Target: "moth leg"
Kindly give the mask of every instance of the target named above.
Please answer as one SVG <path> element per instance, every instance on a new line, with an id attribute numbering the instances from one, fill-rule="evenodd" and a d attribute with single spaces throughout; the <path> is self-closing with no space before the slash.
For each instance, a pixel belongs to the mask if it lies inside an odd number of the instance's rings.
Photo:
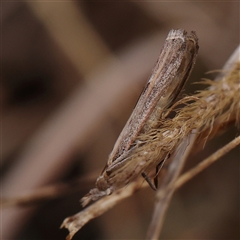
<path id="1" fill-rule="evenodd" d="M 141 174 L 144 179 L 145 179 L 151 188 L 155 191 L 157 190 L 155 186 L 152 182 L 149 176 L 144 172 L 141 173 L 143 174 Z"/>
<path id="2" fill-rule="evenodd" d="M 157 164 L 156 169 L 156 173 L 154 179 L 154 184 L 156 190 L 158 187 L 158 175 L 164 164 L 166 160 L 170 157 L 170 153 L 168 153 L 164 159 L 159 163 Z"/>
<path id="3" fill-rule="evenodd" d="M 162 167 L 167 159 L 170 157 L 170 153 L 168 153 L 164 159 L 159 163 L 157 164 L 156 169 L 156 173 L 154 179 L 154 181 L 152 182 L 150 177 L 144 172 L 142 172 L 141 176 L 142 174 L 142 176 L 147 182 L 151 188 L 155 191 L 157 190 L 158 186 L 158 175 L 160 171 L 162 168 Z"/>

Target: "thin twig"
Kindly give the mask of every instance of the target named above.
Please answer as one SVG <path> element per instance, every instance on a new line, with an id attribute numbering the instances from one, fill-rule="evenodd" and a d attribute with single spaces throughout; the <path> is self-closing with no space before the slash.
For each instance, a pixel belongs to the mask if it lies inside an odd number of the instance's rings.
<path id="1" fill-rule="evenodd" d="M 240 145 L 240 136 L 239 136 L 233 140 L 229 143 L 214 153 L 206 159 L 200 163 L 195 167 L 184 174 L 177 179 L 173 184 L 169 185 L 169 188 L 177 189 L 179 188 L 194 177 L 212 164 L 218 160 L 223 156 L 233 149 L 239 145 Z M 158 196 L 162 195 L 160 194 L 160 192 Z"/>

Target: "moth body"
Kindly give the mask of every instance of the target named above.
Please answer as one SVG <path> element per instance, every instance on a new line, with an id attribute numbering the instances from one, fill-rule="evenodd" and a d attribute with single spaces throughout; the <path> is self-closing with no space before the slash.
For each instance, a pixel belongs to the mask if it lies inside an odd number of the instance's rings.
<path id="1" fill-rule="evenodd" d="M 130 117 L 116 142 L 110 155 L 106 166 L 102 173 L 98 178 L 96 182 L 96 188 L 92 189 L 82 200 L 82 205 L 85 205 L 92 200 L 96 200 L 100 198 L 111 194 L 118 189 L 123 187 L 143 173 L 148 169 L 156 166 L 164 160 L 171 152 L 169 146 L 161 146 L 161 138 L 165 137 L 169 137 L 175 133 L 169 133 L 165 130 L 165 136 L 157 134 L 157 130 L 160 122 L 164 120 L 164 114 L 172 105 L 179 94 L 190 74 L 196 59 L 198 48 L 198 40 L 195 33 L 191 32 L 188 36 L 186 31 L 181 30 L 171 30 L 166 40 L 161 52 L 158 60 L 150 78 L 141 95 Z"/>

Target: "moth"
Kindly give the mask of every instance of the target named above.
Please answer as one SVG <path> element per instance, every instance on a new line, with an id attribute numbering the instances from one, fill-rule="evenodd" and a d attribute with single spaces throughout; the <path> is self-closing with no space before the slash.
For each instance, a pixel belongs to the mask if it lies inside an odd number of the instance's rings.
<path id="1" fill-rule="evenodd" d="M 116 190 L 125 186 L 136 178 L 141 174 L 154 189 L 154 185 L 150 181 L 146 172 L 153 167 L 159 168 L 169 156 L 169 152 L 164 153 L 155 145 L 148 144 L 148 137 L 150 140 L 154 137 L 151 130 L 159 128 L 159 120 L 164 121 L 164 113 L 173 105 L 182 89 L 192 70 L 195 63 L 199 47 L 198 44 L 198 39 L 194 30 L 188 35 L 186 31 L 182 29 L 170 31 L 166 39 L 150 78 L 142 92 L 136 105 L 131 115 L 119 136 L 109 157 L 106 165 L 102 172 L 96 181 L 96 188 L 92 189 L 87 195 L 81 199 L 83 207 L 92 200 L 94 201 L 104 196 L 110 195 Z M 144 135 L 146 140 L 142 141 L 140 137 Z"/>

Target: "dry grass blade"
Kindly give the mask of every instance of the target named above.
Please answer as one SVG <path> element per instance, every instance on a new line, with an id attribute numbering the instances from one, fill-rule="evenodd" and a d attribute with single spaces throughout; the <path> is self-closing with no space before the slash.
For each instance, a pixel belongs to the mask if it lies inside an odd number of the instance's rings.
<path id="1" fill-rule="evenodd" d="M 213 125 L 215 121 L 225 124 L 234 115 L 236 123 L 239 123 L 240 101 L 239 103 L 240 95 L 240 53 L 240 47 L 238 47 L 228 61 L 224 68 L 215 81 L 205 80 L 211 86 L 206 90 L 202 91 L 195 96 L 199 97 L 202 101 L 197 101 L 187 106 L 177 113 L 176 117 L 172 120 L 169 120 L 169 125 L 173 129 L 172 132 L 176 132 L 177 137 L 174 141 L 179 141 L 179 135 L 181 135 L 181 139 L 189 138 L 192 130 L 197 129 L 198 132 L 205 131 L 211 132 Z M 169 187 L 176 179 L 178 177 L 182 167 L 181 163 L 185 161 L 187 153 L 186 153 L 183 159 L 174 158 L 171 163 L 162 184 L 157 193 L 157 202 L 156 202 L 153 216 L 146 239 L 157 239 L 160 234 L 166 211 L 170 203 L 171 198 L 174 192 L 174 188 Z M 192 147 L 196 137 L 191 141 Z M 175 139 L 171 139 L 169 143 L 170 145 Z M 180 145 L 180 149 L 182 149 L 182 142 Z M 162 127 L 159 132 L 163 131 Z M 205 100 L 206 104 L 202 104 Z M 190 180 L 189 175 L 187 180 Z M 168 123 L 163 123 L 164 125 Z"/>
<path id="2" fill-rule="evenodd" d="M 65 227 L 69 230 L 69 234 L 66 239 L 71 240 L 75 233 L 78 231 L 86 224 L 91 220 L 101 215 L 117 204 L 122 200 L 132 195 L 133 193 L 147 185 L 147 184 L 143 182 L 142 178 L 139 178 L 139 179 L 133 182 L 126 188 L 124 188 L 120 189 L 113 194 L 109 196 L 103 198 L 96 202 L 95 202 L 90 206 L 78 213 L 65 219 L 61 226 L 61 228 Z"/>

